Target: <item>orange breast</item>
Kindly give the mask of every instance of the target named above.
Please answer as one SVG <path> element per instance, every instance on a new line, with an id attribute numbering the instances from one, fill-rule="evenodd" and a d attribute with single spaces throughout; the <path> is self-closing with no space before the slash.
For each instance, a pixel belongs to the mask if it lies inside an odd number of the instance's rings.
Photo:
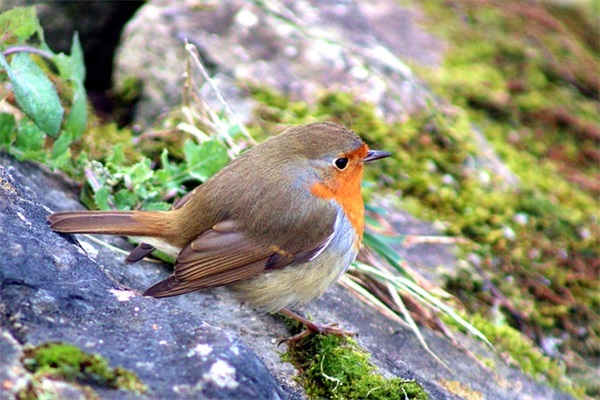
<path id="1" fill-rule="evenodd" d="M 324 199 L 334 200 L 341 206 L 344 211 L 346 216 L 354 228 L 359 241 L 358 246 L 362 240 L 364 228 L 364 205 L 361 192 L 361 184 L 363 171 L 362 160 L 342 171 L 336 171 L 333 178 L 329 181 L 315 184 L 311 187 L 311 191 L 314 195 Z M 368 150 L 366 145 L 360 148 L 350 155 L 353 158 L 361 160 L 365 157 Z"/>

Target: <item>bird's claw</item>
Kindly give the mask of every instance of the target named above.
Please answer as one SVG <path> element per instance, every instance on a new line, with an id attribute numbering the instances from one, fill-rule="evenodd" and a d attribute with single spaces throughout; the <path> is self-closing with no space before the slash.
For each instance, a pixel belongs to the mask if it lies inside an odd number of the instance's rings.
<path id="1" fill-rule="evenodd" d="M 333 335 L 341 338 L 345 338 L 349 336 L 356 336 L 355 332 L 350 331 L 339 328 L 337 323 L 333 323 L 328 325 L 319 325 L 284 308 L 281 312 L 290 317 L 302 323 L 306 329 L 299 333 L 288 338 L 284 339 L 279 342 L 279 346 L 283 343 L 293 344 L 313 334 L 329 335 Z"/>

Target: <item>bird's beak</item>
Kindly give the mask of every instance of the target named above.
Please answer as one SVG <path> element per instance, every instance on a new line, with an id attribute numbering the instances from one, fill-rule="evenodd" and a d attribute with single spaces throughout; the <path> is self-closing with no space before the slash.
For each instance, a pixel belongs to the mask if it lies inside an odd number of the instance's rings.
<path id="1" fill-rule="evenodd" d="M 363 160 L 363 162 L 368 162 L 372 161 L 391 156 L 391 153 L 384 151 L 369 150 L 366 156 Z"/>

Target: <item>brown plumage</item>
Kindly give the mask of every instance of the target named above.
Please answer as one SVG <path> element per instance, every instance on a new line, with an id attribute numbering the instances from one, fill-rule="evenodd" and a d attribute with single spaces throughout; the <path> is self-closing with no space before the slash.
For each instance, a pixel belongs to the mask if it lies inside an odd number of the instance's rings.
<path id="1" fill-rule="evenodd" d="M 132 236 L 144 242 L 126 258 L 130 263 L 141 259 L 155 247 L 176 258 L 175 271 L 171 277 L 147 290 L 144 295 L 166 297 L 214 286 L 229 285 L 240 294 L 241 299 L 260 309 L 272 311 L 319 296 L 329 287 L 354 259 L 362 238 L 363 223 L 363 206 L 360 187 L 364 162 L 388 156 L 388 153 L 371 151 L 357 135 L 339 125 L 330 123 L 317 123 L 289 129 L 243 154 L 174 205 L 172 210 L 164 212 L 149 211 L 107 212 L 61 212 L 48 216 L 52 230 L 68 233 L 93 233 Z"/>

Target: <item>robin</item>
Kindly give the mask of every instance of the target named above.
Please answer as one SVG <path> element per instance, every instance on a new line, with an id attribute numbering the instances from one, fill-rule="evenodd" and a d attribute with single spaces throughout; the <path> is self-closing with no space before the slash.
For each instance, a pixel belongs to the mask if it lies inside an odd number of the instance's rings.
<path id="1" fill-rule="evenodd" d="M 211 287 L 226 285 L 233 289 L 242 301 L 257 309 L 268 312 L 279 311 L 303 322 L 310 331 L 338 334 L 348 333 L 333 327 L 321 327 L 290 311 L 286 307 L 305 303 L 321 295 L 331 286 L 356 258 L 362 240 L 364 227 L 364 209 L 361 188 L 364 163 L 390 156 L 388 152 L 370 150 L 358 135 L 338 124 L 322 122 L 290 128 L 239 156 L 211 178 L 180 199 L 170 211 L 82 211 L 53 213 L 48 218 L 52 230 L 65 233 L 88 233 L 130 236 L 142 242 L 125 260 L 130 263 L 140 260 L 157 248 L 176 259 L 173 275 L 144 291 L 144 296 L 169 297 Z"/>

